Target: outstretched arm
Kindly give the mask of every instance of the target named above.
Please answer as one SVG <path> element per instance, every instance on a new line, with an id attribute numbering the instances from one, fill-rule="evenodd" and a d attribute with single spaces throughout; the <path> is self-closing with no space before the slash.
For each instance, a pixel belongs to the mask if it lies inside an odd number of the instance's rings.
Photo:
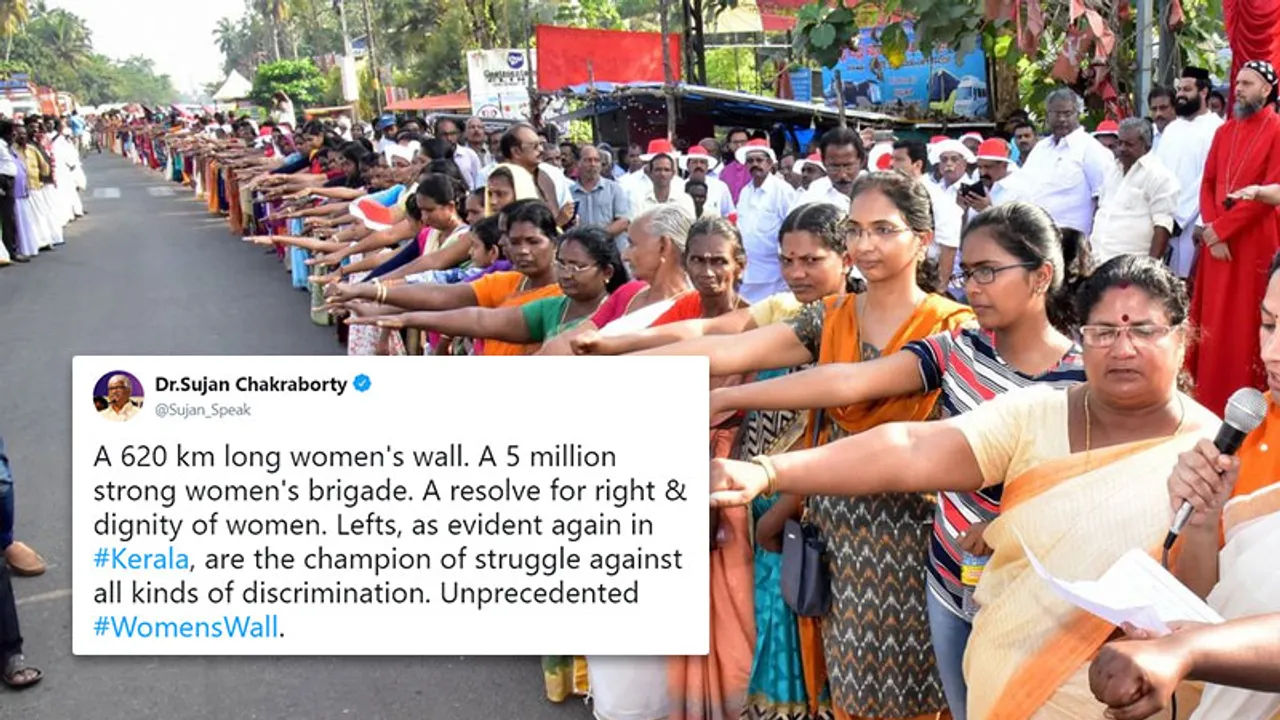
<path id="1" fill-rule="evenodd" d="M 588 341 L 585 337 L 574 350 L 582 349 L 581 354 L 616 355 L 638 352 L 667 346 L 683 341 L 711 335 L 732 335 L 755 329 L 755 324 L 749 308 L 742 308 L 713 318 L 689 320 L 652 327 L 633 333 L 611 337 L 594 334 Z"/>
<path id="2" fill-rule="evenodd" d="M 434 331 L 449 337 L 470 337 L 491 339 L 518 344 L 532 342 L 528 325 L 520 307 L 498 308 L 469 307 L 453 310 L 416 312 L 372 318 L 371 322 L 385 328 L 413 328 Z"/>
<path id="3" fill-rule="evenodd" d="M 918 357 L 909 352 L 901 351 L 870 361 L 865 362 L 826 364 L 773 379 L 714 390 L 711 395 L 712 414 L 730 410 L 778 410 L 840 407 L 875 400 L 922 392 L 925 388 Z"/>
<path id="4" fill-rule="evenodd" d="M 885 493 L 908 493 L 944 490 L 973 492 L 983 486 L 983 473 L 971 445 L 955 420 L 887 424 L 817 448 L 781 454 L 771 457 L 774 490 L 785 494 L 858 496 Z M 712 505 L 724 507 L 742 505 L 770 488 L 770 472 L 765 465 L 746 462 L 713 460 L 711 470 Z M 940 474 L 937 468 L 947 468 Z"/>
<path id="5" fill-rule="evenodd" d="M 710 360 L 710 376 L 724 376 L 777 368 L 792 367 L 813 361 L 813 357 L 788 324 L 774 324 L 738 335 L 701 337 L 638 353 L 636 355 L 661 356 L 707 356 Z"/>

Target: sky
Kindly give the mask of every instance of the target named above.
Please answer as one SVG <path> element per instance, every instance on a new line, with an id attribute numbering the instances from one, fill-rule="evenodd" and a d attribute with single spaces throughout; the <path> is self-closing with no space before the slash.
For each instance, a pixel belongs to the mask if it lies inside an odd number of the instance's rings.
<path id="1" fill-rule="evenodd" d="M 230 17 L 234 20 L 243 15 L 243 0 L 71 0 L 47 0 L 47 6 L 62 8 L 84 18 L 91 31 L 94 50 L 115 60 L 139 54 L 153 59 L 158 73 L 169 73 L 177 90 L 184 93 L 201 88 L 204 83 L 222 81 L 221 58 L 212 33 L 220 17 Z"/>

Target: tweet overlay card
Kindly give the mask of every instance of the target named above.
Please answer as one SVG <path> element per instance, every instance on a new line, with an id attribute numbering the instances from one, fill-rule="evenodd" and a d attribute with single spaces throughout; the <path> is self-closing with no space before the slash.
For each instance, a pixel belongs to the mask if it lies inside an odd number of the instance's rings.
<path id="1" fill-rule="evenodd" d="M 76 357 L 73 363 L 73 650 L 83 655 L 698 655 L 709 648 L 708 365 L 706 358 L 632 358 Z"/>

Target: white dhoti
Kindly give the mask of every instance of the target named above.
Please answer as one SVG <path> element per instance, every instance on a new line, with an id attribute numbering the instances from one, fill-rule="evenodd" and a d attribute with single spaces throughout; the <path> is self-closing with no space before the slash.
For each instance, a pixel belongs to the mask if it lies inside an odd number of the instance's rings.
<path id="1" fill-rule="evenodd" d="M 1190 276 L 1196 252 L 1196 245 L 1193 235 L 1195 228 L 1194 223 L 1191 227 L 1183 229 L 1181 235 L 1170 239 L 1169 266 L 1178 277 L 1185 279 Z"/>
<path id="2" fill-rule="evenodd" d="M 59 217 L 57 204 L 58 198 L 52 185 L 46 185 L 39 190 L 30 191 L 30 197 L 34 202 L 33 207 L 35 211 L 34 218 L 37 223 L 43 226 L 46 235 L 50 244 L 42 246 L 42 249 L 50 245 L 55 246 L 63 244 L 65 240 L 62 231 L 62 226 L 58 223 Z"/>

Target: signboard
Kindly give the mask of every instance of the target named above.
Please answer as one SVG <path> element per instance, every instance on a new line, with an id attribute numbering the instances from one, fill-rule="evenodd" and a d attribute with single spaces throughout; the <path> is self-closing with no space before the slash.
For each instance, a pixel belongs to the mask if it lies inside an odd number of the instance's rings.
<path id="1" fill-rule="evenodd" d="M 790 79 L 792 90 L 793 100 L 807 103 L 812 101 L 813 91 L 812 84 L 813 72 L 807 68 L 797 70 L 793 70 L 790 74 Z"/>
<path id="2" fill-rule="evenodd" d="M 876 108 L 891 114 L 913 113 L 922 116 L 931 113 L 977 119 L 990 117 L 990 109 L 985 56 L 980 50 L 970 51 L 957 64 L 955 52 L 945 46 L 938 46 L 927 57 L 917 47 L 913 30 L 907 25 L 909 47 L 905 61 L 899 68 L 891 68 L 883 56 L 877 38 L 882 27 L 862 29 L 857 51 L 846 50 L 838 67 L 844 85 L 845 105 L 850 108 Z M 835 106 L 834 69 L 823 69 L 823 97 L 828 106 Z"/>
<path id="3" fill-rule="evenodd" d="M 528 91 L 531 67 L 536 61 L 536 50 L 532 51 L 532 57 L 527 57 L 524 49 L 493 49 L 468 51 L 467 58 L 469 89 L 472 112 L 482 118 L 527 119 L 530 113 L 530 105 Z"/>

